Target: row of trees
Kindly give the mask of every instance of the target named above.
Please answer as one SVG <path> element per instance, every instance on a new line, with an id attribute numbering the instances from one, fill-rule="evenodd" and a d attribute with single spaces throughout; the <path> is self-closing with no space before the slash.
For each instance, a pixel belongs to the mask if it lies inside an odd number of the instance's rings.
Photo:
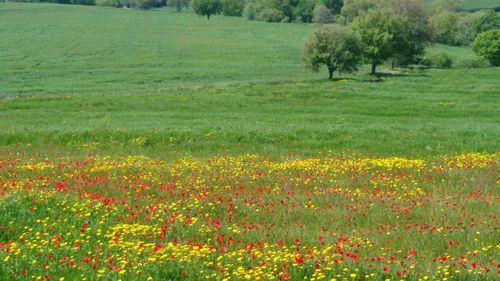
<path id="1" fill-rule="evenodd" d="M 258 20 L 272 22 L 313 22 L 319 24 L 335 23 L 345 25 L 349 24 L 359 17 L 373 10 L 391 10 L 396 15 L 410 15 L 409 19 L 411 23 L 418 25 L 418 35 L 426 37 L 435 42 L 451 45 L 470 45 L 479 33 L 494 29 L 500 28 L 500 18 L 494 10 L 481 10 L 473 12 L 463 12 L 463 0 L 436 0 L 432 6 L 423 6 L 420 0 L 401 1 L 381 0 L 245 0 L 208 0 L 193 0 L 193 8 L 195 13 L 209 17 L 214 14 L 222 13 L 227 16 L 244 16 L 250 20 Z M 188 0 L 168 0 L 172 1 L 190 1 Z"/>
<path id="2" fill-rule="evenodd" d="M 318 29 L 305 45 L 304 52 L 304 58 L 306 65 L 314 71 L 318 71 L 321 65 L 326 65 L 331 79 L 334 71 L 348 72 L 356 69 L 358 65 L 363 59 L 371 64 L 371 73 L 375 74 L 377 66 L 387 60 L 392 58 L 393 64 L 405 65 L 416 62 L 423 53 L 426 44 L 430 39 L 431 34 L 428 28 L 424 9 L 418 0 L 393 0 L 389 6 L 381 6 L 377 9 L 370 9 L 365 6 L 356 11 L 352 9 L 351 17 L 346 25 L 334 27 L 325 27 Z M 346 42 L 355 47 L 344 49 Z M 369 3 L 380 3 L 373 1 Z"/>
<path id="3" fill-rule="evenodd" d="M 350 72 L 356 70 L 358 65 L 364 61 L 371 64 L 371 73 L 375 75 L 377 66 L 391 59 L 393 64 L 406 65 L 413 63 L 419 63 L 422 59 L 427 43 L 432 40 L 432 32 L 429 27 L 425 9 L 418 0 L 392 0 L 389 5 L 381 6 L 377 9 L 360 10 L 345 25 L 323 26 L 316 30 L 313 35 L 306 43 L 304 48 L 303 57 L 307 67 L 314 71 L 318 71 L 323 64 L 328 70 L 330 80 L 335 71 L 344 72 Z M 485 57 L 494 65 L 500 65 L 500 29 L 494 29 L 481 33 L 474 42 L 473 49 L 477 54 Z"/>
<path id="4" fill-rule="evenodd" d="M 464 46 L 470 45 L 474 40 L 478 34 L 490 30 L 500 28 L 500 19 L 494 10 L 480 10 L 473 13 L 458 11 L 456 7 L 447 10 L 443 7 L 439 7 L 430 10 L 428 17 L 429 27 L 433 31 L 434 39 L 436 42 L 449 45 Z"/>

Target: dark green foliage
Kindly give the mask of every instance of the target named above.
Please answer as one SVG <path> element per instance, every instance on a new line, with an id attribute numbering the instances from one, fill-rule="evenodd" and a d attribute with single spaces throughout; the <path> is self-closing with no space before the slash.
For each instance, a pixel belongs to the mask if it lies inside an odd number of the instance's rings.
<path id="1" fill-rule="evenodd" d="M 221 0 L 221 10 L 223 15 L 228 16 L 235 16 L 239 17 L 242 16 L 245 5 L 245 0 Z"/>
<path id="2" fill-rule="evenodd" d="M 299 0 L 298 4 L 297 5 L 294 10 L 294 14 L 296 21 L 306 22 L 308 23 L 312 21 L 313 17 L 313 12 L 315 5 L 315 0 Z"/>
<path id="3" fill-rule="evenodd" d="M 313 71 L 318 72 L 321 66 L 325 65 L 328 70 L 330 81 L 333 77 L 333 72 L 338 71 L 342 73 L 355 71 L 362 58 L 363 47 L 359 35 L 351 31 L 341 27 L 323 27 L 316 30 L 305 44 L 304 48 L 303 59 L 307 67 Z"/>
<path id="4" fill-rule="evenodd" d="M 485 32 L 479 34 L 473 43 L 472 48 L 476 54 L 485 58 L 494 66 L 500 66 L 500 29 L 496 29 Z"/>
<path id="5" fill-rule="evenodd" d="M 321 3 L 325 5 L 333 14 L 339 14 L 344 4 L 344 0 L 320 0 L 319 3 Z"/>
<path id="6" fill-rule="evenodd" d="M 160 6 L 160 2 L 157 0 L 128 0 L 129 7 L 132 8 L 145 9 L 149 9 L 154 7 L 158 7 Z"/>
<path id="7" fill-rule="evenodd" d="M 221 7 L 221 2 L 218 0 L 193 0 L 192 3 L 193 9 L 195 13 L 201 16 L 206 16 L 208 20 L 213 15 L 220 13 L 222 6 Z"/>
<path id="8" fill-rule="evenodd" d="M 442 52 L 436 52 L 438 53 L 433 53 L 427 54 L 423 57 L 421 62 L 424 66 L 425 65 L 437 68 L 449 68 L 452 66 L 453 62 L 452 58 L 446 53 Z"/>
<path id="9" fill-rule="evenodd" d="M 127 6 L 127 2 L 129 1 L 117 0 L 96 0 L 96 5 L 99 6 L 115 7 L 118 8 Z"/>

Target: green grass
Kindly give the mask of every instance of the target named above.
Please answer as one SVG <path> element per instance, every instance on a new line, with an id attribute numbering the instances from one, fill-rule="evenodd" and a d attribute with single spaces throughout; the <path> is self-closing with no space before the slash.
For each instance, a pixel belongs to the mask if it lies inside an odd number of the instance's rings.
<path id="1" fill-rule="evenodd" d="M 20 4 L 0 3 L 0 16 L 2 20 L 0 31 L 2 38 L 0 42 L 0 91 L 3 95 L 18 94 L 54 93 L 62 94 L 75 93 L 118 93 L 144 91 L 150 92 L 186 86 L 227 84 L 274 80 L 308 79 L 322 76 L 305 71 L 301 62 L 301 52 L 304 40 L 310 35 L 312 25 L 271 24 L 263 22 L 250 22 L 241 18 L 216 16 L 209 21 L 192 13 L 177 13 L 169 9 L 145 11 L 130 9 L 37 4 Z"/>
<path id="2" fill-rule="evenodd" d="M 464 0 L 464 5 L 465 9 L 471 9 L 490 8 L 495 8 L 500 7 L 500 2 L 497 0 Z M 429 4 L 436 1 L 437 0 L 424 0 L 422 1 Z"/>
<path id="3" fill-rule="evenodd" d="M 293 154 L 308 155 L 347 151 L 378 155 L 422 155 L 469 151 L 499 151 L 500 120 L 498 80 L 500 68 L 437 70 L 401 72 L 376 78 L 367 75 L 368 69 L 363 68 L 358 73 L 333 82 L 325 81 L 326 73 L 313 74 L 304 71 L 300 59 L 301 45 L 312 29 L 311 25 L 288 24 L 272 24 L 218 16 L 209 21 L 189 13 L 175 13 L 167 9 L 143 11 L 93 7 L 35 4 L 1 4 L 0 11 L 2 19 L 0 49 L 0 145 L 10 150 L 31 147 L 35 150 L 74 149 L 85 151 L 90 148 L 108 152 L 136 152 L 152 154 L 174 151 L 208 155 L 226 151 L 238 153 L 252 152 L 278 156 Z M 446 51 L 458 60 L 475 57 L 470 49 L 435 46 L 435 50 Z"/>
<path id="4" fill-rule="evenodd" d="M 311 81 L 226 87 L 212 87 L 186 90 L 177 92 L 121 95 L 105 94 L 51 95 L 11 98 L 2 100 L 0 115 L 5 122 L 1 127 L 0 143 L 4 145 L 27 144 L 77 144 L 81 142 L 96 142 L 104 149 L 119 149 L 172 150 L 196 153 L 215 153 L 228 149 L 232 152 L 253 152 L 280 155 L 291 153 L 311 154 L 331 150 L 336 152 L 357 151 L 372 154 L 393 154 L 414 155 L 470 151 L 498 151 L 500 134 L 500 113 L 497 104 L 500 94 L 497 84 L 500 68 L 465 70 L 438 70 L 410 73 L 406 75 L 387 77 L 383 80 L 371 81 L 369 77 L 357 76 L 352 80 L 330 81 Z"/>

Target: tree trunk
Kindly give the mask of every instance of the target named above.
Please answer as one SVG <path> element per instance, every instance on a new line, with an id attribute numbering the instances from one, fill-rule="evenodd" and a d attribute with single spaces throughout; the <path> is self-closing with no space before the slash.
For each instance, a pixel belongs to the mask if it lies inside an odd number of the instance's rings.
<path id="1" fill-rule="evenodd" d="M 376 74 L 376 63 L 372 63 L 371 69 L 371 73 L 372 75 Z"/>
<path id="2" fill-rule="evenodd" d="M 329 80 L 333 80 L 333 75 L 334 69 L 330 68 L 328 69 L 329 73 Z"/>
<path id="3" fill-rule="evenodd" d="M 210 14 L 207 14 L 207 20 L 211 19 L 210 18 Z"/>
<path id="4" fill-rule="evenodd" d="M 392 68 L 390 69 L 394 70 L 395 62 L 395 58 L 393 58 L 392 61 Z"/>

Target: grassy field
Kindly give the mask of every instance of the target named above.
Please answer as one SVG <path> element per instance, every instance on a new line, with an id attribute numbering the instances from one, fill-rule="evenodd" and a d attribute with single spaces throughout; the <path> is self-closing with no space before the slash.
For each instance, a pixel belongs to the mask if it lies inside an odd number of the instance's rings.
<path id="1" fill-rule="evenodd" d="M 464 3 L 464 7 L 467 9 L 471 9 L 490 8 L 496 8 L 500 7 L 500 2 L 497 0 L 465 0 Z M 424 3 L 432 4 L 432 3 L 436 1 L 437 0 L 423 0 Z"/>
<path id="2" fill-rule="evenodd" d="M 37 146 L 68 146 L 87 150 L 90 142 L 96 150 L 113 151 L 133 150 L 145 153 L 172 150 L 205 155 L 224 151 L 261 153 L 277 156 L 290 154 L 309 155 L 330 152 L 360 152 L 373 155 L 430 155 L 453 152 L 476 151 L 494 152 L 499 150 L 500 126 L 500 114 L 498 106 L 499 91 L 497 85 L 500 69 L 487 68 L 468 70 L 438 70 L 409 73 L 405 75 L 384 77 L 373 81 L 363 76 L 331 82 L 327 81 L 310 81 L 225 87 L 196 88 L 164 93 L 122 94 L 42 95 L 11 97 L 2 101 L 0 114 L 5 121 L 1 126 L 0 144 L 7 145 L 31 144 Z"/>
<path id="3" fill-rule="evenodd" d="M 304 71 L 300 58 L 303 43 L 313 28 L 307 25 L 268 24 L 263 22 L 250 22 L 241 18 L 215 17 L 209 21 L 192 13 L 177 13 L 169 9 L 147 11 L 82 6 L 17 4 L 0 3 L 0 15 L 2 19 L 0 49 L 0 91 L 1 95 L 38 94 L 109 93 L 152 92 L 186 86 L 231 84 L 257 81 L 303 79 L 322 77 Z"/>
<path id="4" fill-rule="evenodd" d="M 178 14 L 168 10 L 148 11 L 50 5 L 0 4 L 3 20 L 0 59 L 0 115 L 5 122 L 0 123 L 0 145 L 12 147 L 60 147 L 86 151 L 91 148 L 101 151 L 136 151 L 142 153 L 155 153 L 171 150 L 206 155 L 225 151 L 241 153 L 248 152 L 279 156 L 291 154 L 312 155 L 319 153 L 359 152 L 376 155 L 424 155 L 448 152 L 479 151 L 497 152 L 500 137 L 497 78 L 500 72 L 499 68 L 415 71 L 373 78 L 363 69 L 357 74 L 332 82 L 324 80 L 326 73 L 312 74 L 304 71 L 300 58 L 302 42 L 311 33 L 312 25 L 272 24 L 246 21 L 240 18 L 215 17 L 212 22 L 189 13 Z M 436 46 L 435 50 L 451 53 L 456 61 L 475 57 L 470 49 Z M 57 24 L 63 18 L 66 25 Z"/>
<path id="5" fill-rule="evenodd" d="M 328 81 L 326 72 L 316 74 L 304 72 L 300 57 L 303 41 L 312 32 L 313 25 L 262 23 L 218 16 L 209 21 L 186 12 L 178 14 L 166 9 L 147 11 L 61 5 L 0 3 L 0 280 L 295 280 L 325 280 L 494 281 L 500 274 L 499 208 L 500 114 L 499 68 L 394 70 L 382 65 L 379 76 L 370 76 L 366 65 L 358 72 Z M 450 53 L 455 62 L 477 59 L 470 49 L 435 45 L 429 51 Z"/>

